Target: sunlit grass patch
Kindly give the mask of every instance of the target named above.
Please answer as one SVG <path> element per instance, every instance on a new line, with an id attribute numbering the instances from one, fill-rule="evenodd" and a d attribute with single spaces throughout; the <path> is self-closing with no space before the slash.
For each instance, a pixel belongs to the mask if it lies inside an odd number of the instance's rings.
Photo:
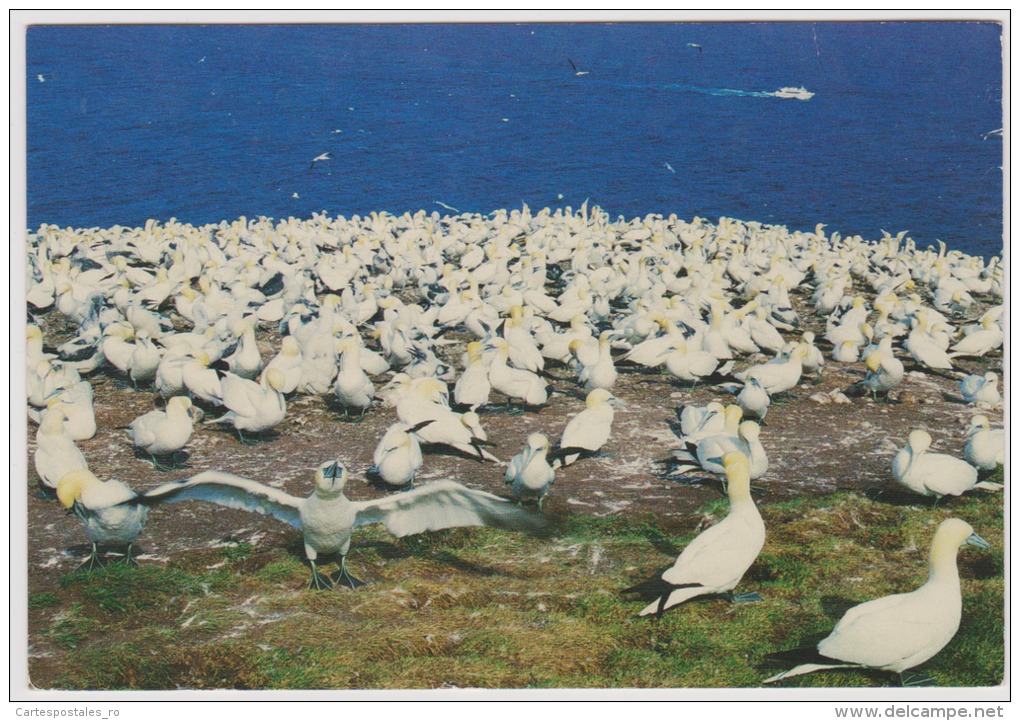
<path id="1" fill-rule="evenodd" d="M 644 603 L 621 594 L 622 589 L 660 573 L 701 530 L 724 516 L 728 507 L 717 499 L 705 504 L 680 533 L 667 533 L 651 518 L 567 516 L 547 538 L 469 527 L 396 540 L 377 527 L 359 529 L 348 560 L 349 571 L 370 583 L 359 590 L 308 591 L 309 569 L 297 546 L 253 549 L 240 545 L 186 554 L 165 567 L 146 563 L 65 577 L 59 594 L 36 594 L 35 608 L 56 608 L 41 639 L 59 650 L 61 660 L 49 687 L 70 688 L 559 688 L 754 687 L 778 670 L 763 665 L 765 655 L 825 636 L 850 606 L 887 594 L 915 590 L 927 577 L 927 550 L 938 523 L 954 515 L 965 519 L 993 546 L 990 552 L 964 547 L 958 561 L 963 587 L 964 619 L 956 639 L 922 668 L 944 685 L 992 685 L 1004 676 L 1003 533 L 1001 497 L 989 494 L 957 499 L 938 507 L 882 504 L 858 495 L 842 494 L 772 505 L 759 501 L 768 532 L 765 548 L 735 591 L 761 593 L 764 601 L 734 605 L 721 598 L 697 599 L 654 618 L 637 616 Z M 894 685 L 892 674 L 836 670 L 789 679 L 787 687 Z M 335 561 L 322 561 L 325 572 L 335 571 Z"/>

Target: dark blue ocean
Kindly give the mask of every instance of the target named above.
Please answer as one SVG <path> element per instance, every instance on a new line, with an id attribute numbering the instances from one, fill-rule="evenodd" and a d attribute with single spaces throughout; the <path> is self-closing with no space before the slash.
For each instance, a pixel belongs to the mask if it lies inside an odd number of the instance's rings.
<path id="1" fill-rule="evenodd" d="M 204 223 L 245 216 L 306 217 L 323 210 L 334 216 L 408 210 L 489 212 L 497 208 L 578 206 L 586 199 L 614 215 L 677 214 L 682 218 L 728 216 L 807 229 L 826 222 L 829 230 L 872 238 L 906 229 L 921 245 L 943 239 L 953 248 L 988 256 L 1002 252 L 1003 141 L 984 135 L 1003 126 L 1000 27 L 990 23 L 861 23 L 182 26 L 34 26 L 27 34 L 28 223 L 80 226 L 141 225 L 148 218 Z M 804 86 L 816 96 L 806 101 L 768 96 L 782 86 Z M 334 158 L 311 166 L 311 160 L 327 150 Z"/>

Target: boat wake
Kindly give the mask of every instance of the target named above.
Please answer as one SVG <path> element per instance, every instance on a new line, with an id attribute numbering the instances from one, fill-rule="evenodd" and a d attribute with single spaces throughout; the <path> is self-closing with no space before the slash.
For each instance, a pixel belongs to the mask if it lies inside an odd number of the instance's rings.
<path id="1" fill-rule="evenodd" d="M 688 92 L 718 96 L 726 96 L 772 98 L 795 99 L 806 100 L 811 98 L 815 94 L 803 88 L 784 87 L 777 91 L 756 91 L 725 88 L 716 88 L 674 84 L 666 86 L 672 89 Z"/>

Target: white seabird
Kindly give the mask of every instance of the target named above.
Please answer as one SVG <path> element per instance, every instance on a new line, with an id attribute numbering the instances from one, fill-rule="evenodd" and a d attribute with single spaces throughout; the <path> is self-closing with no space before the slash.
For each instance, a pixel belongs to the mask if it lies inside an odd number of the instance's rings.
<path id="1" fill-rule="evenodd" d="M 181 482 L 166 484 L 145 494 L 169 502 L 200 499 L 224 506 L 273 516 L 301 530 L 304 535 L 304 548 L 312 570 L 311 589 L 324 589 L 342 583 L 354 588 L 364 584 L 346 571 L 346 561 L 353 531 L 363 525 L 381 522 L 392 535 L 402 537 L 432 530 L 468 526 L 488 526 L 537 532 L 546 526 L 546 520 L 540 514 L 488 493 L 468 488 L 452 481 L 438 481 L 407 492 L 369 501 L 352 502 L 343 494 L 349 473 L 340 461 L 334 460 L 321 465 L 315 472 L 315 488 L 308 498 L 299 498 L 251 480 L 221 472 L 207 471 Z M 340 555 L 340 570 L 330 579 L 321 575 L 315 565 L 321 556 Z"/>
<path id="2" fill-rule="evenodd" d="M 970 404 L 976 404 L 980 403 L 993 405 L 999 403 L 1002 399 L 997 387 L 998 375 L 993 372 L 986 372 L 984 376 L 968 375 L 959 380 L 959 386 L 963 399 Z"/>
<path id="3" fill-rule="evenodd" d="M 965 447 L 964 458 L 969 464 L 982 471 L 993 471 L 998 466 L 1004 465 L 1005 447 L 1005 433 L 1003 429 L 992 430 L 988 418 L 979 414 L 971 419 L 970 426 L 967 433 L 968 441 Z"/>
<path id="4" fill-rule="evenodd" d="M 58 404 L 48 410 L 36 433 L 36 450 L 34 456 L 34 464 L 41 483 L 48 488 L 55 489 L 62 477 L 75 470 L 88 469 L 88 465 L 83 455 L 65 429 L 65 415 L 62 406 Z"/>
<path id="5" fill-rule="evenodd" d="M 378 476 L 387 486 L 401 488 L 412 486 L 416 474 L 423 464 L 423 458 L 416 432 L 434 421 L 426 420 L 416 426 L 410 426 L 399 422 L 390 426 L 373 453 L 373 465 L 370 471 Z"/>
<path id="6" fill-rule="evenodd" d="M 165 411 L 156 410 L 148 412 L 131 422 L 128 427 L 133 446 L 148 453 L 155 468 L 161 468 L 156 456 L 173 455 L 184 447 L 190 439 L 194 428 L 193 415 L 194 408 L 190 398 L 183 396 L 176 396 L 168 400 Z"/>
<path id="7" fill-rule="evenodd" d="M 576 461 L 582 451 L 593 453 L 598 452 L 608 440 L 614 416 L 613 405 L 624 405 L 607 390 L 598 388 L 592 391 L 587 395 L 585 403 L 586 409 L 569 421 L 563 432 L 559 445 L 560 451 L 574 450 L 554 462 L 554 467 L 567 466 Z"/>
<path id="8" fill-rule="evenodd" d="M 521 500 L 536 500 L 540 509 L 544 498 L 554 481 L 555 471 L 548 459 L 550 444 L 547 437 L 540 433 L 533 433 L 528 436 L 524 450 L 510 460 L 505 473 L 505 480 L 514 496 Z"/>
<path id="9" fill-rule="evenodd" d="M 722 460 L 726 475 L 730 509 L 726 518 L 702 532 L 682 552 L 672 567 L 663 572 L 660 578 L 625 590 L 656 599 L 638 614 L 642 616 L 653 614 L 660 615 L 666 610 L 698 596 L 724 594 L 732 602 L 760 600 L 760 595 L 753 593 L 735 596 L 731 593 L 758 556 L 764 544 L 766 533 L 765 526 L 751 495 L 749 461 L 741 452 L 726 453 Z"/>
<path id="10" fill-rule="evenodd" d="M 331 152 L 325 152 L 312 159 L 309 168 L 310 169 L 314 168 L 315 164 L 321 162 L 329 161 L 333 159 Z"/>
<path id="11" fill-rule="evenodd" d="M 85 467 L 65 474 L 56 485 L 58 499 L 63 506 L 74 511 L 84 524 L 92 545 L 92 551 L 88 560 L 80 567 L 84 570 L 91 570 L 105 565 L 99 557 L 98 546 L 126 546 L 125 563 L 131 563 L 131 547 L 143 529 L 149 512 L 149 506 L 135 502 L 139 496 L 122 482 L 116 480 L 102 481 Z"/>
<path id="12" fill-rule="evenodd" d="M 903 672 L 927 661 L 941 651 L 957 633 L 962 615 L 962 598 L 957 563 L 957 550 L 964 544 L 986 549 L 990 546 L 965 522 L 956 518 L 943 521 L 935 533 L 929 555 L 929 576 L 926 583 L 913 592 L 887 596 L 858 605 L 847 611 L 830 634 L 815 647 L 771 654 L 770 660 L 797 663 L 793 668 L 766 679 L 763 683 L 770 683 L 797 675 L 833 668 L 869 668 L 898 673 L 903 685 L 920 683 Z"/>
<path id="13" fill-rule="evenodd" d="M 989 490 L 1001 490 L 1002 485 L 986 482 L 978 482 L 978 470 L 965 461 L 948 455 L 927 452 L 932 442 L 931 434 L 919 429 L 911 432 L 906 446 L 895 456 L 892 467 L 893 476 L 898 483 L 923 496 L 940 498 L 946 495 L 958 496 L 974 488 Z"/>
<path id="14" fill-rule="evenodd" d="M 269 430 L 283 421 L 286 414 L 286 404 L 282 391 L 284 380 L 283 373 L 276 369 L 268 369 L 262 384 L 227 373 L 220 382 L 222 390 L 222 403 L 228 410 L 223 416 L 205 422 L 209 424 L 227 423 L 234 427 L 243 443 L 245 431 L 257 434 Z"/>

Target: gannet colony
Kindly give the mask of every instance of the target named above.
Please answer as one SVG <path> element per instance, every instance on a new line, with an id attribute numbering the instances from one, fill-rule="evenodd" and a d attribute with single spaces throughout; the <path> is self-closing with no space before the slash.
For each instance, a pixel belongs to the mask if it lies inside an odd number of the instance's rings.
<path id="1" fill-rule="evenodd" d="M 497 211 L 488 215 L 416 213 L 278 220 L 262 218 L 195 226 L 173 220 L 144 226 L 78 229 L 43 226 L 27 236 L 27 392 L 29 421 L 30 554 L 58 551 L 49 565 L 101 573 L 110 563 L 157 563 L 132 551 L 137 544 L 160 558 L 219 538 L 221 507 L 251 512 L 253 523 L 287 524 L 300 532 L 311 579 L 307 593 L 357 593 L 358 527 L 379 522 L 396 537 L 453 527 L 484 525 L 553 536 L 563 515 L 650 512 L 681 524 L 707 488 L 728 495 L 729 515 L 700 533 L 661 576 L 627 589 L 646 624 L 699 596 L 720 594 L 735 604 L 762 601 L 744 577 L 770 539 L 758 509 L 779 498 L 846 488 L 905 495 L 922 515 L 962 494 L 997 492 L 1003 485 L 985 479 L 1005 460 L 999 373 L 1004 339 L 1004 267 L 1000 260 L 918 245 L 904 232 L 871 240 L 748 222 L 654 215 L 628 220 L 586 205 L 578 209 Z M 768 682 L 811 671 L 855 665 L 906 674 L 949 644 L 960 624 L 961 586 L 955 567 L 960 546 L 989 547 L 968 523 L 952 518 L 933 534 L 929 582 L 852 608 L 817 647 L 775 654 L 786 669 Z M 158 518 L 174 529 L 172 544 L 148 536 Z M 173 521 L 188 508 L 206 524 Z"/>

